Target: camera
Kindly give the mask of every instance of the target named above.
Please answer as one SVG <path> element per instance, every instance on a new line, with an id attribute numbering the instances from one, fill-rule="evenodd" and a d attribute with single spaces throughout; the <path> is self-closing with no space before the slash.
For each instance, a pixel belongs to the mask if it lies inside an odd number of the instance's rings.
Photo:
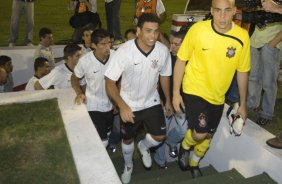
<path id="1" fill-rule="evenodd" d="M 242 22 L 248 23 L 252 23 L 257 25 L 257 26 L 261 28 L 265 26 L 265 25 L 269 23 L 282 22 L 282 14 L 274 13 L 272 13 L 266 12 L 262 10 L 257 10 L 259 11 L 255 11 L 249 12 L 243 11 L 242 16 Z"/>

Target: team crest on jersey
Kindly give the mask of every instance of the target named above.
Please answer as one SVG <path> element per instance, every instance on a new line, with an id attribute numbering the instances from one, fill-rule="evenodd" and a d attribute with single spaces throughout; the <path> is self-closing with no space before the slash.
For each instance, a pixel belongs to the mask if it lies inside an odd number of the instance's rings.
<path id="1" fill-rule="evenodd" d="M 226 57 L 230 58 L 234 57 L 236 49 L 237 48 L 232 47 L 228 47 L 227 50 Z"/>
<path id="2" fill-rule="evenodd" d="M 199 126 L 203 128 L 207 126 L 206 119 L 206 118 L 205 114 L 201 113 L 198 118 L 199 122 Z"/>
<path id="3" fill-rule="evenodd" d="M 156 60 L 151 60 L 151 64 L 152 68 L 156 69 L 158 66 L 158 60 L 154 59 Z"/>

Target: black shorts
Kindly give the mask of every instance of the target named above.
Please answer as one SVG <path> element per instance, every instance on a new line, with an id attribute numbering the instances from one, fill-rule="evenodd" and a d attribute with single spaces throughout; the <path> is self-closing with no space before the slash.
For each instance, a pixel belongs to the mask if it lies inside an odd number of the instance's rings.
<path id="1" fill-rule="evenodd" d="M 218 126 L 220 122 L 223 111 L 223 109 L 224 105 L 215 105 L 210 103 L 202 98 L 198 96 L 186 94 L 184 94 L 183 97 L 185 105 L 186 117 L 187 115 L 188 121 L 188 125 L 189 129 L 195 130 L 196 132 L 201 133 L 208 133 L 212 134 L 215 133 Z"/>
<path id="2" fill-rule="evenodd" d="M 141 124 L 145 125 L 148 132 L 152 135 L 157 135 L 155 136 L 161 135 L 165 135 L 166 133 L 166 126 L 164 114 L 163 110 L 161 105 L 157 105 L 140 111 L 137 111 L 133 112 L 135 116 L 134 119 L 135 124 L 129 123 L 125 123 L 121 121 L 121 132 L 122 138 L 126 140 L 134 138 L 136 131 Z"/>
<path id="3" fill-rule="evenodd" d="M 113 125 L 113 119 L 114 115 L 112 110 L 107 112 L 93 111 L 88 111 L 89 114 L 93 123 L 95 126 L 99 135 L 102 140 L 106 140 L 108 136 L 107 135 L 107 134 L 111 129 Z"/>

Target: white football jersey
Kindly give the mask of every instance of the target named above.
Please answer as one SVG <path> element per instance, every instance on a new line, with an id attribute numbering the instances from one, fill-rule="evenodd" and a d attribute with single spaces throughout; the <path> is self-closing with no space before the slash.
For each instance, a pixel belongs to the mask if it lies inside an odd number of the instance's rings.
<path id="1" fill-rule="evenodd" d="M 121 82 L 121 87 L 120 94 L 123 99 L 130 107 L 134 111 L 138 111 L 155 105 L 160 104 L 160 99 L 157 88 L 158 86 L 159 76 L 171 76 L 171 59 L 170 54 L 168 48 L 159 42 L 157 42 L 150 52 L 146 54 L 138 47 L 136 40 L 130 40 L 123 44 L 116 52 L 111 61 L 109 66 L 105 73 L 105 76 L 112 80 L 117 81 L 122 75 Z"/>
<path id="2" fill-rule="evenodd" d="M 74 70 L 75 75 L 79 78 L 85 77 L 84 78 L 85 80 L 87 85 L 86 86 L 86 92 L 85 92 L 87 100 L 87 107 L 88 111 L 95 111 L 106 112 L 111 110 L 112 108 L 112 104 L 106 92 L 105 85 L 105 79 L 104 75 L 105 71 L 109 64 L 111 59 L 114 52 L 112 49 L 108 60 L 104 63 L 96 58 L 93 52 L 86 53 L 86 54 L 79 59 L 79 61 Z"/>
<path id="3" fill-rule="evenodd" d="M 67 65 L 66 62 L 55 67 L 51 72 L 40 79 L 39 78 L 39 82 L 44 89 L 48 89 L 49 87 L 53 85 L 55 89 L 60 89 L 71 88 L 71 76 L 73 72 Z"/>
<path id="4" fill-rule="evenodd" d="M 34 91 L 35 90 L 34 86 L 35 82 L 36 82 L 40 79 L 38 77 L 34 76 L 30 78 L 25 88 L 25 91 Z"/>

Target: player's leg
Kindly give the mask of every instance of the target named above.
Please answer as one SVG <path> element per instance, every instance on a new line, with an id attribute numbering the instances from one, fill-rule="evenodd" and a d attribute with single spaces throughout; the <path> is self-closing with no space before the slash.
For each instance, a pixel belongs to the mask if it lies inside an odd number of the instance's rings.
<path id="1" fill-rule="evenodd" d="M 122 147 L 122 152 L 124 160 L 124 170 L 121 176 L 121 179 L 123 183 L 129 183 L 131 179 L 131 175 L 133 170 L 133 163 L 134 143 L 134 138 L 136 131 L 136 130 L 140 125 L 141 124 L 140 117 L 140 112 L 134 112 L 135 117 L 134 119 L 135 123 L 134 124 L 130 123 L 127 123 L 123 122 L 120 118 L 121 127 Z"/>
<path id="2" fill-rule="evenodd" d="M 148 132 L 145 136 L 145 138 L 138 142 L 138 147 L 140 152 L 142 156 L 142 160 L 145 167 L 150 168 L 152 164 L 152 160 L 151 158 L 149 149 L 152 147 L 159 146 L 165 138 L 166 130 L 166 126 L 164 114 L 161 105 L 157 105 L 144 110 L 144 111 L 142 115 L 144 119 L 145 126 L 147 127 Z"/>

